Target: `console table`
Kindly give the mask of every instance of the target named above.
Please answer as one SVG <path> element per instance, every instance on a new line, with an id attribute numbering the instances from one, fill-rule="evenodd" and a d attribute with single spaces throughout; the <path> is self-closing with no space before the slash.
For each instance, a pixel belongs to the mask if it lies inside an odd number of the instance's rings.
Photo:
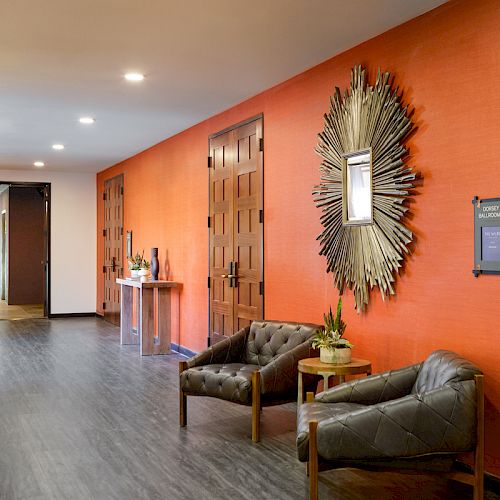
<path id="1" fill-rule="evenodd" d="M 140 345 L 140 355 L 167 354 L 171 353 L 171 289 L 178 287 L 179 283 L 161 280 L 151 281 L 143 281 L 132 279 L 119 279 L 115 282 L 120 285 L 121 290 L 120 313 L 120 344 L 125 345 Z M 134 306 L 133 298 L 135 288 L 137 296 L 137 331 L 133 327 L 133 318 Z M 158 290 L 157 308 L 155 308 L 154 289 Z M 157 321 L 159 335 L 155 338 L 155 318 Z"/>
<path id="2" fill-rule="evenodd" d="M 298 399 L 297 403 L 299 407 L 303 402 L 303 381 L 302 379 L 303 373 L 316 375 L 323 377 L 324 383 L 324 390 L 327 390 L 329 386 L 329 378 L 332 376 L 339 376 L 339 382 L 343 384 L 346 375 L 363 374 L 371 375 L 371 362 L 363 359 L 353 358 L 350 363 L 344 364 L 338 364 L 322 363 L 319 357 L 314 358 L 308 358 L 299 360 L 298 365 Z"/>

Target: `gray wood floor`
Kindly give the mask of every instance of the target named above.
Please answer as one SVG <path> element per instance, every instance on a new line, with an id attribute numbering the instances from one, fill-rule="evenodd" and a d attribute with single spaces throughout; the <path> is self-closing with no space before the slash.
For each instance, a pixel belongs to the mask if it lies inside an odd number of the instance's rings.
<path id="1" fill-rule="evenodd" d="M 263 409 L 262 442 L 254 446 L 251 441 L 250 409 L 212 399 L 188 398 L 188 428 L 178 428 L 177 363 L 180 356 L 139 357 L 137 346 L 119 347 L 119 329 L 99 319 L 77 319 L 0 321 L 0 498 L 4 500 L 31 499 L 97 500 L 182 499 L 307 499 L 308 490 L 304 467 L 295 457 L 295 404 Z M 366 473 L 348 469 L 321 473 L 320 498 L 357 499 L 441 499 L 472 498 L 468 487 L 432 477 Z"/>

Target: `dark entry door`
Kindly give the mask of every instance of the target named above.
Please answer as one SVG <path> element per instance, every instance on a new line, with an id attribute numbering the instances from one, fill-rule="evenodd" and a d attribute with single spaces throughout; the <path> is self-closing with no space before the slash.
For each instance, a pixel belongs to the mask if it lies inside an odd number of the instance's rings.
<path id="1" fill-rule="evenodd" d="M 236 332 L 249 324 L 253 320 L 263 318 L 264 304 L 263 285 L 263 151 L 262 118 L 257 118 L 213 136 L 209 139 L 210 157 L 210 174 L 209 178 L 210 196 L 209 222 L 210 226 L 210 319 L 209 342 L 213 343 Z"/>
<path id="2" fill-rule="evenodd" d="M 104 282 L 104 319 L 119 326 L 120 318 L 120 288 L 116 283 L 116 278 L 123 278 L 123 267 L 124 263 L 123 252 L 123 174 L 105 181 L 104 200 L 104 262 L 103 271 L 105 275 Z"/>

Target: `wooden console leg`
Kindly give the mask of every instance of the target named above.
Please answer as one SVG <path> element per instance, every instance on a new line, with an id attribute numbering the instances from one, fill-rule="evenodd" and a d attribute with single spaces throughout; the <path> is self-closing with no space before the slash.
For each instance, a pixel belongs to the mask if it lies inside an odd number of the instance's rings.
<path id="1" fill-rule="evenodd" d="M 309 472 L 310 496 L 310 500 L 318 500 L 318 464 L 317 441 L 317 429 L 318 423 L 315 419 L 309 422 Z"/>
<path id="2" fill-rule="evenodd" d="M 252 373 L 252 441 L 256 443 L 260 441 L 260 408 L 261 410 L 260 399 L 261 392 L 260 385 L 260 372 L 256 371 Z"/>
<path id="3" fill-rule="evenodd" d="M 181 427 L 185 427 L 187 424 L 187 397 L 179 385 L 179 423 Z M 179 375 L 187 369 L 187 361 L 179 361 Z"/>
<path id="4" fill-rule="evenodd" d="M 139 306 L 140 322 L 141 327 L 140 332 L 140 349 L 141 355 L 150 355 L 154 354 L 154 288 L 141 288 L 140 302 Z"/>

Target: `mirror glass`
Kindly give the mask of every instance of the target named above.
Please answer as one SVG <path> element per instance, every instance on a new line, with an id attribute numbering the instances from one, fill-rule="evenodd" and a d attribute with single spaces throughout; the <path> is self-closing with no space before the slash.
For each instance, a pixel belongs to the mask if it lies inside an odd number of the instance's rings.
<path id="1" fill-rule="evenodd" d="M 371 151 L 366 150 L 344 156 L 344 169 L 345 167 L 344 180 L 345 184 L 344 189 L 344 223 L 351 224 L 363 224 L 372 222 L 372 179 L 371 156 Z"/>

